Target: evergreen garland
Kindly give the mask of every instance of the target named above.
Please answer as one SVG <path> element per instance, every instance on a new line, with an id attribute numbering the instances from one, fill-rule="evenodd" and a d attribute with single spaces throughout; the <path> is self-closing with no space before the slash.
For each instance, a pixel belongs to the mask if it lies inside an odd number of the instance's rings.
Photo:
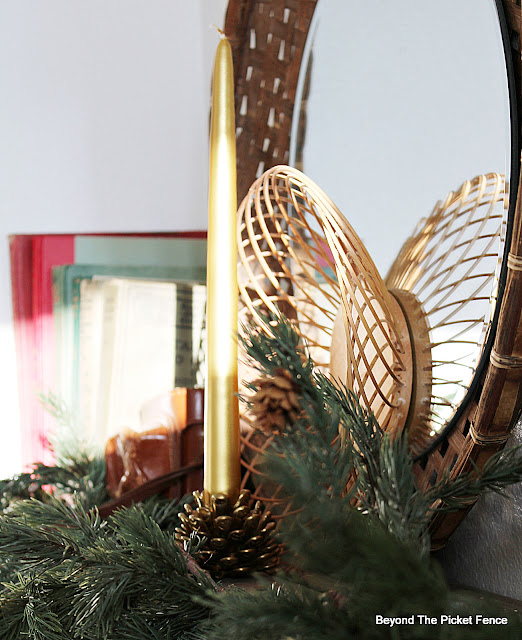
<path id="1" fill-rule="evenodd" d="M 31 472 L 22 473 L 10 479 L 0 480 L 0 512 L 5 512 L 14 501 L 32 498 L 37 498 L 45 502 L 50 495 L 65 496 L 74 494 L 84 507 L 88 509 L 101 504 L 109 499 L 105 484 L 105 460 L 100 457 L 91 457 L 85 454 L 79 453 L 77 455 L 54 466 L 49 466 L 42 464 L 36 464 Z"/>
<path id="2" fill-rule="evenodd" d="M 134 506 L 117 512 L 102 522 L 95 508 L 87 512 L 78 501 L 70 505 L 53 497 L 44 503 L 34 499 L 15 503 L 0 522 L 0 547 L 3 558 L 9 559 L 10 581 L 6 580 L 0 593 L 0 638 L 13 640 L 24 637 L 46 640 L 62 640 L 66 638 L 79 638 L 117 640 L 140 638 L 191 638 L 198 622 L 208 615 L 206 606 L 195 604 L 193 596 L 203 596 L 217 588 L 214 582 L 192 562 L 176 543 L 170 529 L 162 530 L 162 524 L 174 522 L 172 505 L 161 508 Z"/>
<path id="3" fill-rule="evenodd" d="M 272 375 L 280 366 L 290 372 L 301 393 L 302 412 L 299 420 L 287 426 L 286 431 L 275 438 L 266 461 L 269 476 L 283 485 L 296 506 L 306 506 L 313 494 L 314 500 L 329 501 L 341 497 L 351 502 L 356 496 L 361 511 L 372 515 L 392 534 L 406 544 L 416 543 L 424 556 L 429 550 L 428 525 L 436 511 L 459 511 L 464 503 L 491 490 L 501 494 L 504 488 L 522 480 L 522 446 L 507 448 L 493 455 L 480 471 L 460 475 L 452 481 L 447 473 L 443 474 L 435 485 L 423 492 L 418 488 L 413 472 L 413 457 L 408 447 L 406 433 L 394 438 L 381 429 L 373 415 L 361 407 L 356 396 L 342 384 L 314 371 L 313 362 L 304 356 L 304 350 L 290 322 L 283 317 L 270 316 L 265 319 L 264 329 L 243 328 L 241 340 L 254 368 L 262 375 Z M 348 496 L 346 478 L 357 477 Z M 256 391 L 254 383 L 249 386 Z"/>
<path id="4" fill-rule="evenodd" d="M 361 408 L 353 394 L 315 371 L 290 324 L 282 318 L 269 318 L 264 331 L 248 329 L 244 340 L 253 364 L 262 376 L 272 376 L 276 367 L 288 371 L 299 392 L 300 416 L 275 437 L 266 461 L 267 472 L 284 487 L 298 514 L 282 521 L 279 534 L 287 549 L 287 567 L 274 579 L 259 578 L 255 589 L 217 585 L 189 556 L 201 541 L 195 538 L 192 548 L 180 549 L 172 534 L 181 505 L 158 498 L 117 512 L 102 522 L 95 507 L 106 500 L 103 461 L 89 456 L 70 456 L 55 467 L 36 466 L 33 472 L 0 483 L 0 638 L 7 640 L 31 639 L 38 640 L 268 640 L 371 639 L 518 639 L 522 632 L 521 622 L 511 614 L 509 625 L 376 625 L 375 616 L 395 617 L 486 614 L 496 609 L 473 596 L 450 591 L 439 568 L 429 557 L 428 523 L 437 509 L 457 509 L 463 500 L 490 490 L 499 491 L 522 478 L 520 449 L 509 449 L 491 458 L 482 471 L 450 481 L 447 475 L 424 493 L 418 489 L 412 471 L 413 462 L 404 437 L 391 438 L 380 429 L 373 416 Z"/>

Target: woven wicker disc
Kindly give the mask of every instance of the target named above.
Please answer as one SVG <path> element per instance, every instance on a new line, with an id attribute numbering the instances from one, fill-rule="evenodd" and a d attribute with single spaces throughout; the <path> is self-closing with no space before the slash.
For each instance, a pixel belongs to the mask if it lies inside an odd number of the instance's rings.
<path id="1" fill-rule="evenodd" d="M 360 397 L 363 404 L 372 409 L 383 427 L 397 431 L 404 426 L 411 395 L 411 378 L 412 358 L 408 330 L 398 304 L 387 288 L 362 243 L 350 225 L 331 201 L 316 185 L 297 170 L 284 166 L 277 166 L 264 173 L 252 186 L 238 212 L 239 287 L 241 300 L 240 322 L 259 322 L 259 313 L 282 312 L 293 321 L 298 333 L 307 340 L 312 358 L 319 368 L 328 370 L 334 320 L 338 310 L 342 307 L 346 330 L 350 336 L 346 372 L 349 385 Z M 270 502 L 277 499 L 277 489 L 260 478 L 257 466 L 258 457 L 266 445 L 266 439 L 247 429 L 243 439 L 244 465 L 247 470 L 245 484 L 254 474 L 257 498 Z M 250 372 L 245 366 L 239 378 L 245 380 Z"/>
<path id="2" fill-rule="evenodd" d="M 451 192 L 419 226 L 400 252 L 385 283 L 352 227 L 321 189 L 296 169 L 278 165 L 262 175 L 252 186 L 238 213 L 240 320 L 259 322 L 259 312 L 280 311 L 290 318 L 310 349 L 310 354 L 318 368 L 331 371 L 357 393 L 362 404 L 373 411 L 382 427 L 394 433 L 408 426 L 412 448 L 422 449 L 431 435 L 444 424 L 464 395 L 483 343 L 495 298 L 496 273 L 500 252 L 505 188 L 503 176 L 490 174 L 465 182 L 457 192 Z M 262 477 L 256 465 L 269 440 L 246 426 L 250 418 L 245 414 L 243 445 L 244 483 L 253 478 L 257 498 L 273 503 L 278 501 L 278 488 Z M 245 366 L 242 380 L 250 373 Z"/>
<path id="3" fill-rule="evenodd" d="M 386 280 L 387 287 L 413 293 L 420 303 L 429 326 L 433 379 L 432 394 L 429 410 L 429 437 L 444 427 L 464 398 L 472 378 L 487 335 L 496 302 L 497 287 L 503 249 L 507 203 L 504 176 L 491 172 L 466 182 L 455 192 L 450 192 L 444 201 L 438 203 L 429 217 L 420 222 L 416 230 L 403 246 L 391 268 Z"/>

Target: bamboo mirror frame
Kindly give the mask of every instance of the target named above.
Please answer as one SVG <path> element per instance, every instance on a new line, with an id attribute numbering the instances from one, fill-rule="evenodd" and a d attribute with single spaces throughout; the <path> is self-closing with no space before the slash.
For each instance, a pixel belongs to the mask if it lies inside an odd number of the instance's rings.
<path id="1" fill-rule="evenodd" d="M 490 456 L 504 446 L 522 408 L 522 195 L 518 189 L 519 184 L 521 147 L 517 121 L 522 124 L 522 108 L 521 9 L 516 0 L 497 0 L 507 65 L 511 68 L 509 88 L 512 117 L 510 203 L 507 237 L 494 322 L 478 368 L 465 400 L 445 428 L 416 458 L 414 469 L 422 489 L 434 483 L 443 472 L 449 472 L 452 477 L 482 467 Z M 224 31 L 231 42 L 234 59 L 238 171 L 238 203 L 242 200 L 250 186 L 261 172 L 273 166 L 288 163 L 291 127 L 299 73 L 306 41 L 317 0 L 229 0 Z M 433 548 L 441 548 L 472 505 L 468 503 L 459 513 L 437 515 L 431 526 Z M 267 75 L 278 78 L 277 94 L 265 80 Z M 285 55 L 280 55 L 282 42 Z"/>

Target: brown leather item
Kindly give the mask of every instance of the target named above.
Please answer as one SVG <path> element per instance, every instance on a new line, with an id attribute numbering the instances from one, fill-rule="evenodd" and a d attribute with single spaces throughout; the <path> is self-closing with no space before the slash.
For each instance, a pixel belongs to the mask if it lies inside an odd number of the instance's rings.
<path id="1" fill-rule="evenodd" d="M 203 488 L 203 460 L 204 438 L 204 424 L 203 420 L 204 412 L 204 393 L 202 389 L 191 389 L 187 390 L 186 417 L 186 426 L 182 433 L 181 442 L 181 465 L 184 466 L 191 464 L 197 459 L 201 460 L 199 468 L 187 473 L 183 481 L 183 496 L 197 490 L 201 491 Z"/>
<path id="2" fill-rule="evenodd" d="M 110 495 L 119 499 L 131 492 L 137 493 L 134 502 L 167 489 L 170 499 L 177 499 L 195 490 L 203 490 L 203 423 L 204 389 L 178 389 L 172 390 L 170 397 L 172 412 L 170 424 L 141 432 L 128 431 L 112 437 L 106 445 L 107 488 Z M 163 484 L 156 483 L 152 493 L 148 492 L 147 485 L 160 478 L 164 479 Z M 140 487 L 144 491 L 136 492 Z"/>
<path id="3" fill-rule="evenodd" d="M 180 479 L 185 477 L 194 472 L 199 472 L 203 465 L 203 459 L 201 458 L 191 464 L 178 470 L 169 473 L 149 481 L 125 493 L 121 496 L 101 505 L 98 509 L 99 514 L 101 518 L 105 518 L 112 514 L 115 510 L 121 507 L 128 507 L 135 503 L 142 501 L 154 495 L 159 494 L 171 488 L 172 484 Z"/>

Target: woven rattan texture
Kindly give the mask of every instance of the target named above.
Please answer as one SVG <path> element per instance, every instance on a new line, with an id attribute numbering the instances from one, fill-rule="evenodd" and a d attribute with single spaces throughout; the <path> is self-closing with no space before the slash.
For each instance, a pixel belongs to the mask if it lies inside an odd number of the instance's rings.
<path id="1" fill-rule="evenodd" d="M 294 99 L 305 41 L 317 0 L 229 0 L 225 30 L 232 43 L 235 67 L 238 146 L 238 201 L 242 200 L 252 182 L 267 168 L 287 161 Z M 522 326 L 520 301 L 522 297 L 522 271 L 512 268 L 522 256 L 522 193 L 517 194 L 510 253 L 513 257 L 507 267 L 507 276 L 494 347 L 494 356 L 478 385 L 474 398 L 467 406 L 452 431 L 416 464 L 415 470 L 421 485 L 433 484 L 446 470 L 453 476 L 484 464 L 491 455 L 502 447 L 503 436 L 509 431 L 520 413 L 522 402 L 521 382 L 522 368 L 505 366 L 522 358 Z M 514 63 L 515 96 L 517 100 L 518 121 L 522 125 L 521 9 L 518 0 L 501 0 L 508 27 L 508 43 Z M 463 510 L 455 514 L 443 514 L 432 522 L 432 538 L 435 546 L 442 546 L 471 506 L 463 503 Z M 520 146 L 516 145 L 512 175 L 517 177 L 520 170 Z"/>
<path id="2" fill-rule="evenodd" d="M 473 401 L 462 415 L 453 431 L 432 451 L 422 459 L 416 469 L 421 485 L 432 484 L 440 473 L 447 471 L 454 477 L 460 473 L 472 471 L 474 466 L 482 467 L 490 456 L 505 444 L 505 437 L 519 417 L 522 405 L 522 370 L 516 366 L 522 355 L 522 324 L 521 319 L 522 273 L 513 268 L 522 254 L 522 204 L 519 179 L 519 190 L 516 197 L 512 238 L 510 250 L 511 260 L 506 261 L 507 277 L 494 344 L 489 366 L 483 375 Z M 521 9 L 517 0 L 501 0 L 507 24 L 508 38 L 513 64 L 515 106 L 518 113 L 518 123 L 522 124 L 522 89 L 520 32 L 521 28 Z M 437 516 L 431 526 L 433 548 L 441 548 L 472 505 L 467 503 L 460 512 Z M 520 171 L 520 140 L 512 156 L 512 180 Z M 504 363 L 514 363 L 511 367 L 498 367 L 499 360 Z"/>
<path id="3" fill-rule="evenodd" d="M 492 173 L 478 176 L 468 181 L 437 204 L 429 217 L 419 222 L 417 229 L 402 247 L 385 281 L 390 288 L 409 291 L 414 294 L 421 305 L 429 328 L 433 378 L 431 394 L 430 425 L 434 432 L 441 431 L 462 400 L 472 378 L 477 356 L 481 352 L 495 297 L 504 227 L 506 197 L 504 176 Z"/>
<path id="4" fill-rule="evenodd" d="M 251 1 L 231 0 L 228 7 L 225 29 L 233 50 L 236 100 L 237 153 L 238 163 L 238 202 L 242 201 L 253 181 L 271 166 L 288 163 L 290 133 L 297 81 L 308 30 L 317 0 Z"/>
<path id="5" fill-rule="evenodd" d="M 507 24 L 508 36 L 509 44 L 514 64 L 514 73 L 515 79 L 519 129 L 522 134 L 522 70 L 520 62 L 521 58 L 521 4 L 519 0 L 501 0 Z"/>
<path id="6" fill-rule="evenodd" d="M 394 301 L 360 239 L 340 212 L 321 189 L 299 171 L 286 166 L 276 166 L 264 173 L 252 186 L 239 208 L 237 225 L 239 261 L 240 323 L 255 323 L 263 330 L 264 324 L 259 314 L 284 310 L 309 347 L 309 354 L 318 367 L 328 368 L 334 321 L 339 308 L 343 308 L 345 330 L 341 346 L 350 345 L 339 376 L 357 393 L 362 404 L 373 412 L 382 427 L 392 432 L 403 428 L 407 415 L 403 408 L 409 406 L 411 383 L 409 375 L 412 363 L 402 339 L 408 339 L 408 329 L 397 322 Z M 243 440 L 243 459 L 247 477 L 252 476 L 257 498 L 267 501 L 275 497 L 257 482 L 260 476 L 258 463 L 260 440 L 254 436 Z M 248 377 L 248 366 L 242 377 Z"/>

